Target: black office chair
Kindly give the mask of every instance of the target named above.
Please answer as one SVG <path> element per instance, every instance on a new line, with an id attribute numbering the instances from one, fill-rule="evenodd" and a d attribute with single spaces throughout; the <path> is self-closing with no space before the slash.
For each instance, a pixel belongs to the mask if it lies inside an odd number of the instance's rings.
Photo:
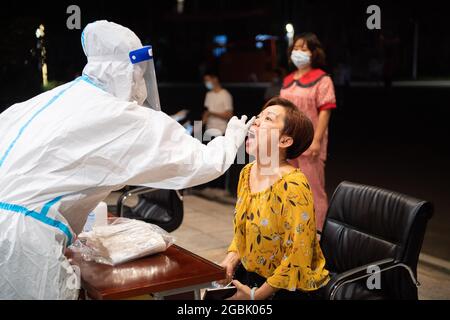
<path id="1" fill-rule="evenodd" d="M 326 299 L 348 300 L 383 299 L 418 299 L 417 263 L 427 224 L 433 213 L 433 207 L 431 203 L 413 198 L 409 196 L 375 187 L 348 182 L 342 182 L 337 188 L 332 196 L 320 240 L 321 246 L 332 278 L 324 290 Z M 375 280 L 379 276 L 379 281 Z"/>
<path id="2" fill-rule="evenodd" d="M 168 232 L 171 232 L 177 229 L 182 223 L 184 215 L 183 198 L 182 191 L 172 190 L 157 189 L 146 187 L 127 187 L 126 191 L 122 193 L 117 202 L 117 216 L 122 217 L 140 220 L 157 225 Z M 137 205 L 133 207 L 125 205 L 126 199 L 135 196 L 138 198 Z"/>

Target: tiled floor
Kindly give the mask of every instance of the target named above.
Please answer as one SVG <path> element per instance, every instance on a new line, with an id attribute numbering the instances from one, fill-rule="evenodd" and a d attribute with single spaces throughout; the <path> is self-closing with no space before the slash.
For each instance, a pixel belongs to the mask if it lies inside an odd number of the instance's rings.
<path id="1" fill-rule="evenodd" d="M 184 196 L 184 220 L 181 226 L 172 233 L 177 237 L 177 244 L 206 258 L 212 261 L 219 262 L 224 258 L 227 248 L 231 241 L 233 236 L 233 222 L 234 206 L 223 204 L 211 201 L 195 196 Z"/>
<path id="2" fill-rule="evenodd" d="M 176 243 L 181 246 L 213 262 L 219 262 L 224 258 L 228 246 L 233 236 L 233 221 L 234 208 L 231 203 L 221 203 L 192 195 L 184 195 L 184 220 L 181 226 L 172 233 L 176 238 Z M 419 262 L 418 271 L 418 279 L 421 284 L 419 291 L 419 297 L 424 300 L 433 299 L 441 299 L 450 300 L 450 270 L 439 270 L 426 264 Z"/>

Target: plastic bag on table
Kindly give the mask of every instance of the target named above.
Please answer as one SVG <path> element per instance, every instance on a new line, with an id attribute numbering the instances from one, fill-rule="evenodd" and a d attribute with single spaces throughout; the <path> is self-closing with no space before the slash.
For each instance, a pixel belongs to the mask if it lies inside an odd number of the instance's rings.
<path id="1" fill-rule="evenodd" d="M 104 226 L 95 226 L 92 231 L 80 233 L 77 240 L 71 247 L 72 251 L 80 252 L 84 260 L 88 261 L 92 261 L 113 266 L 139 258 L 164 251 L 175 242 L 175 238 L 158 226 L 134 219 L 122 218 L 116 218 L 112 219 L 108 219 L 108 224 Z"/>

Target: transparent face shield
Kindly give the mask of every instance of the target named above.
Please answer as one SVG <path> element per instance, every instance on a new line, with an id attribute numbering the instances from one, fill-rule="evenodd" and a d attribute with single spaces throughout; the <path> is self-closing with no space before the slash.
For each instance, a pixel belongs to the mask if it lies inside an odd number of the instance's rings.
<path id="1" fill-rule="evenodd" d="M 147 99 L 143 102 L 143 106 L 149 107 L 155 110 L 161 110 L 158 90 L 155 70 L 154 63 L 153 59 L 152 46 L 149 45 L 133 51 L 129 53 L 130 60 L 133 65 L 137 65 L 143 73 L 143 80 L 144 78 L 147 94 Z"/>

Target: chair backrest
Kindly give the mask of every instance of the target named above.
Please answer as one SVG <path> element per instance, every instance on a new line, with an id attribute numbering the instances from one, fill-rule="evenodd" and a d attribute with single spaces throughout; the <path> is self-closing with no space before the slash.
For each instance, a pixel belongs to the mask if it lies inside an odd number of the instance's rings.
<path id="1" fill-rule="evenodd" d="M 328 269 L 333 272 L 339 273 L 383 259 L 392 258 L 409 266 L 417 277 L 417 264 L 428 220 L 431 218 L 433 210 L 431 203 L 395 192 L 375 187 L 344 181 L 337 188 L 332 196 L 322 234 L 321 245 L 327 264 Z M 396 291 L 404 291 L 397 286 Z"/>

